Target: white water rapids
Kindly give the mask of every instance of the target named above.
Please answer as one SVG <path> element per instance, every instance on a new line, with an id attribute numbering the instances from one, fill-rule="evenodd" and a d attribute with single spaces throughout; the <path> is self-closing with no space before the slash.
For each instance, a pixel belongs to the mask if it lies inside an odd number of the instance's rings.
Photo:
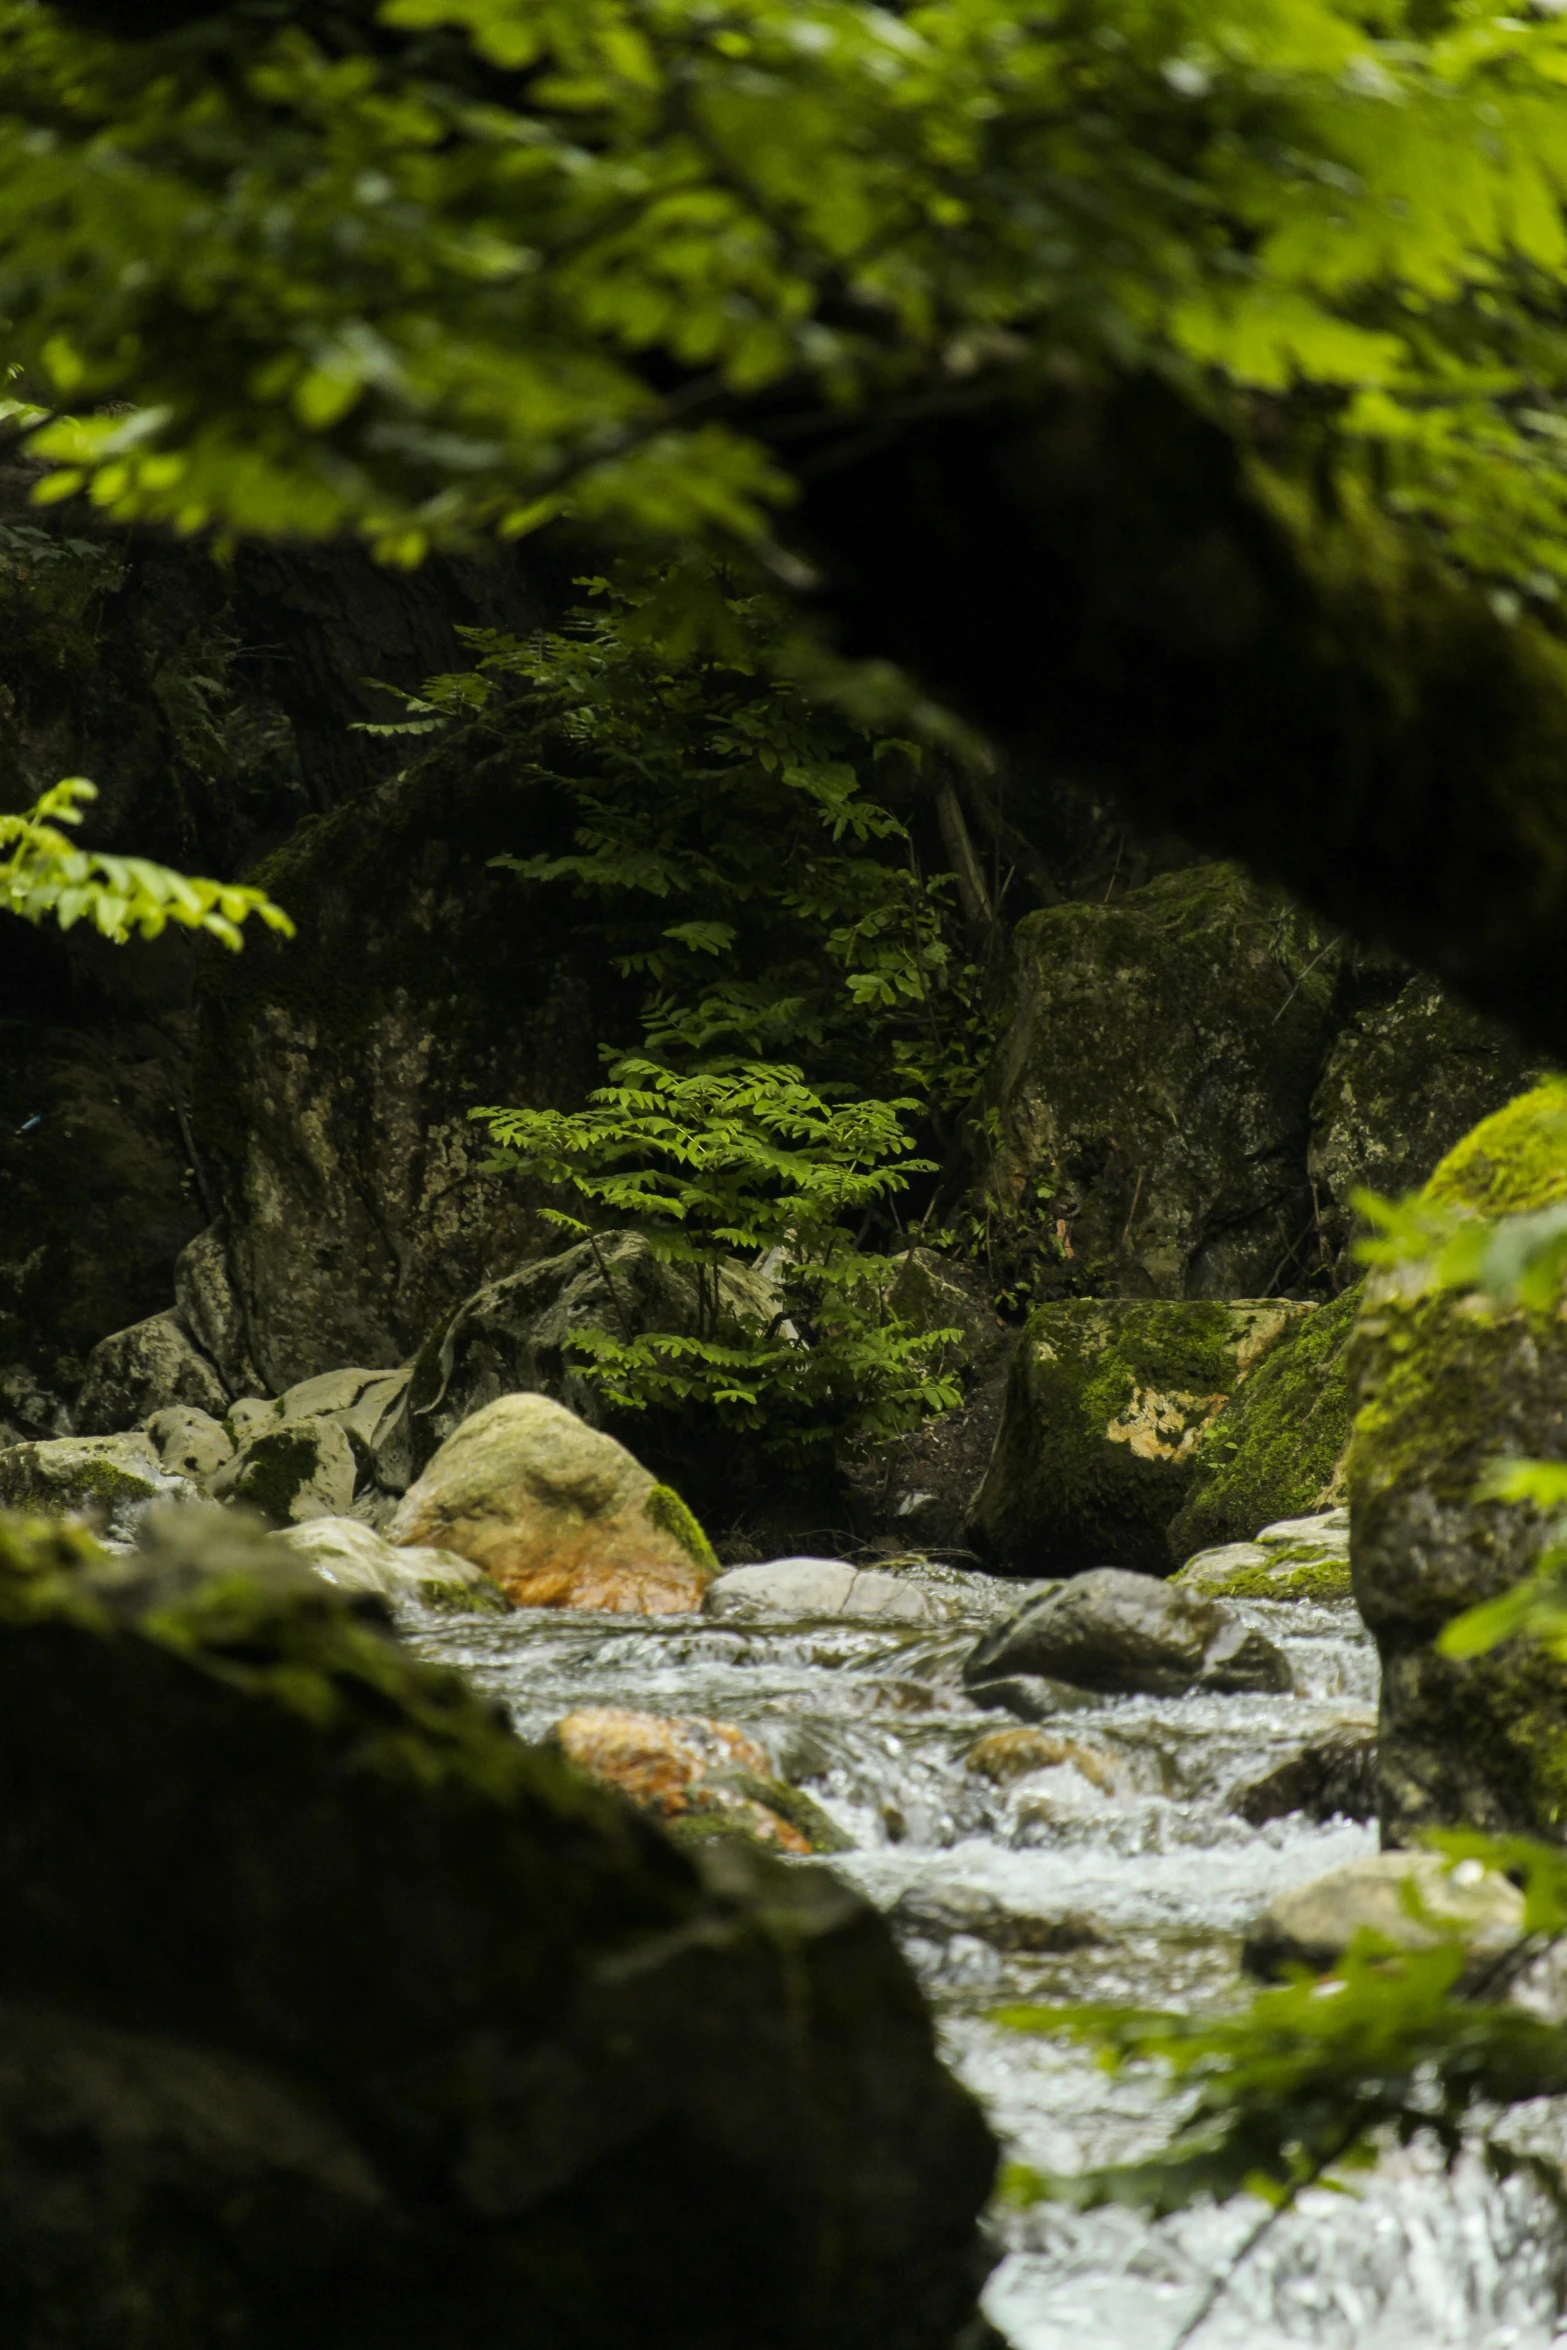
<path id="1" fill-rule="evenodd" d="M 856 1849 L 830 1863 L 888 1911 L 938 2013 L 948 2060 L 984 2101 L 1007 2151 L 1056 2172 L 1145 2152 L 1173 2123 L 1153 2081 L 1104 2073 L 1088 2053 L 1002 2031 L 986 2015 L 1000 2000 L 1089 1998 L 1198 2008 L 1240 2000 L 1239 1937 L 1273 1892 L 1375 1847 L 1374 1828 L 1292 1818 L 1252 1829 L 1231 1809 L 1234 1793 L 1347 1709 L 1375 1701 L 1376 1656 L 1351 1605 L 1256 1602 L 1240 1610 L 1286 1650 L 1296 1681 L 1292 1696 L 1091 1699 L 1048 1724 L 1097 1757 L 1094 1777 L 1065 1762 L 999 1785 L 965 1764 L 975 1740 L 1011 1719 L 973 1706 L 960 1683 L 961 1659 L 986 1624 L 1018 1603 L 1019 1586 L 932 1569 L 955 1620 L 938 1631 L 855 1622 L 735 1624 L 541 1611 L 480 1619 L 419 1613 L 407 1628 L 423 1654 L 462 1667 L 532 1738 L 586 1704 L 715 1717 L 741 1725 L 855 1837 Z M 1567 2230 L 1527 2178 L 1496 2186 L 1474 2161 L 1449 2174 L 1418 2150 L 1389 2153 L 1352 2197 L 1313 2191 L 1238 2270 L 1194 2339 L 1194 2350 L 1567 2350 Z M 986 2313 L 1014 2350 L 1168 2350 L 1262 2213 L 1244 2197 L 1156 2223 L 1119 2208 L 1078 2216 L 1050 2206 L 995 2214 L 1001 2256 L 985 2294 Z M 1040 1951 L 1059 1919 L 1077 1919 L 1096 1938 L 1070 1950 Z M 1558 2136 L 1556 2115 L 1540 2113 L 1541 2144 Z"/>

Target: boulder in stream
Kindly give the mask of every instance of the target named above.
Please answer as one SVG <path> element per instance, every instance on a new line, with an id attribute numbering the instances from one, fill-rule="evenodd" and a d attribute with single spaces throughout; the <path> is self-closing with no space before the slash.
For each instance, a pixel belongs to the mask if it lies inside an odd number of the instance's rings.
<path id="1" fill-rule="evenodd" d="M 848 1849 L 851 1841 L 811 1799 L 779 1779 L 766 1752 L 755 1739 L 733 1724 L 698 1716 L 669 1717 L 617 1707 L 597 1706 L 576 1710 L 555 1725 L 550 1740 L 571 1763 L 592 1778 L 619 1791 L 684 1841 L 716 1834 L 738 1834 L 771 1849 L 797 1857 Z"/>
<path id="2" fill-rule="evenodd" d="M 695 1612 L 717 1571 L 717 1562 L 695 1518 L 670 1488 L 660 1485 L 622 1445 L 543 1394 L 507 1394 L 493 1400 L 448 1438 L 404 1498 L 387 1528 L 390 1540 L 453 1550 L 485 1570 L 516 1605 L 589 1608 L 634 1613 Z"/>
<path id="3" fill-rule="evenodd" d="M 1306 1743 L 1238 1790 L 1232 1807 L 1252 1826 L 1300 1812 L 1320 1824 L 1339 1817 L 1363 1823 L 1376 1818 L 1378 1804 L 1376 1715 L 1367 1710 L 1346 1717 L 1313 1735 Z"/>
<path id="4" fill-rule="evenodd" d="M 1292 1685 L 1288 1664 L 1278 1648 L 1220 1603 L 1200 1598 L 1151 1578 L 1111 1567 L 1088 1572 L 1039 1596 L 980 1640 L 963 1665 L 965 1681 L 982 1684 L 1010 1675 L 1037 1674 L 1102 1692 L 1173 1696 L 1197 1689 L 1213 1693 L 1285 1691 Z"/>
<path id="5" fill-rule="evenodd" d="M 1171 1580 L 1176 1586 L 1211 1598 L 1338 1601 L 1352 1597 L 1349 1557 L 1349 1518 L 1347 1509 L 1339 1508 L 1264 1526 L 1251 1540 L 1230 1542 L 1192 1556 Z"/>
<path id="6" fill-rule="evenodd" d="M 141 2338 L 180 2350 L 691 2350 L 952 2350 L 988 2262 L 977 2230 L 996 2156 L 978 2106 L 941 2067 L 919 1991 L 876 1910 L 821 1869 L 783 1867 L 731 1837 L 684 1854 L 627 1804 L 506 1730 L 493 1705 L 397 1645 L 378 1601 L 339 1595 L 230 1513 L 174 1511 L 138 1554 L 94 1563 L 82 1540 L 0 1523 L 0 1779 L 9 1791 L 0 1854 L 0 2293 L 8 2342 L 80 2350 Z"/>
<path id="7" fill-rule="evenodd" d="M 328 1583 L 347 1593 L 371 1593 L 391 1603 L 407 1600 L 444 1610 L 468 1612 L 506 1612 L 509 1603 L 497 1584 L 469 1561 L 448 1550 L 391 1544 L 361 1520 L 342 1516 L 321 1516 L 296 1524 L 277 1538 Z"/>
<path id="8" fill-rule="evenodd" d="M 951 1611 L 937 1594 L 910 1578 L 854 1567 L 836 1560 L 798 1557 L 739 1567 L 724 1572 L 709 1586 L 703 1603 L 705 1612 L 722 1619 L 741 1621 L 783 1617 L 839 1617 L 872 1618 L 883 1622 L 925 1624 L 946 1621 Z"/>
<path id="9" fill-rule="evenodd" d="M 970 1515 L 974 1547 L 1018 1573 L 1069 1574 L 1107 1558 L 1159 1574 L 1170 1566 L 1166 1531 L 1192 1484 L 1199 1444 L 1236 1392 L 1296 1323 L 1314 1313 L 1310 1305 L 1275 1299 L 1224 1304 L 1071 1299 L 1044 1305 L 1030 1317 L 1012 1360 L 1002 1418 L 991 1461 Z"/>
<path id="10" fill-rule="evenodd" d="M 1470 1860 L 1453 1868 L 1436 1853 L 1384 1852 L 1369 1855 L 1278 1894 L 1245 1938 L 1243 1958 L 1248 1970 L 1267 1979 L 1294 1965 L 1325 1972 L 1341 1958 L 1359 1933 L 1371 1933 L 1398 1950 L 1427 1950 L 1453 1934 L 1466 1941 L 1476 1962 L 1489 1962 L 1521 1937 L 1524 1911 L 1523 1895 L 1504 1877 Z"/>

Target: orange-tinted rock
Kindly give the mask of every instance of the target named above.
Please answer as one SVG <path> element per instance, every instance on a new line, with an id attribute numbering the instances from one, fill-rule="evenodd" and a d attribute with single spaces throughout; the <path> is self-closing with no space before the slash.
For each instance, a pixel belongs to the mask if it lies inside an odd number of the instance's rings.
<path id="1" fill-rule="evenodd" d="M 1052 1766 L 1069 1765 L 1101 1792 L 1114 1792 L 1115 1776 L 1111 1759 L 1106 1754 L 1077 1740 L 1033 1726 L 1020 1726 L 987 1733 L 969 1750 L 965 1766 L 1000 1784 Z"/>
<path id="2" fill-rule="evenodd" d="M 668 1823 L 703 1815 L 732 1826 L 783 1852 L 805 1857 L 815 1848 L 805 1835 L 763 1799 L 772 1778 L 772 1762 L 760 1745 L 735 1726 L 705 1717 L 668 1717 L 613 1707 L 592 1707 L 573 1712 L 556 1725 L 553 1738 L 567 1758 L 593 1778 L 618 1789 L 633 1802 Z"/>
<path id="3" fill-rule="evenodd" d="M 676 1494 L 659 1484 L 626 1448 L 548 1397 L 532 1393 L 503 1395 L 472 1416 L 440 1447 L 386 1529 L 392 1542 L 447 1549 L 481 1567 L 516 1605 L 649 1613 L 696 1612 L 718 1567 L 700 1527 Z"/>

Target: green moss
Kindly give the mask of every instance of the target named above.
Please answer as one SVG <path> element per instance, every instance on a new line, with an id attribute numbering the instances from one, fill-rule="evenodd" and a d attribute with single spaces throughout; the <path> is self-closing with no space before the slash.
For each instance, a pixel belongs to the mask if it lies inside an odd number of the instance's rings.
<path id="1" fill-rule="evenodd" d="M 1169 1528 L 1169 1553 L 1176 1561 L 1227 1542 L 1250 1539 L 1261 1525 L 1321 1509 L 1348 1452 L 1353 1405 L 1351 1342 L 1363 1294 L 1360 1286 L 1298 1321 L 1252 1372 L 1198 1444 L 1190 1490 Z"/>
<path id="2" fill-rule="evenodd" d="M 1340 1601 L 1354 1596 L 1347 1558 L 1318 1557 L 1292 1567 L 1267 1564 L 1239 1568 L 1219 1581 L 1203 1581 L 1204 1595 L 1224 1599 L 1235 1599 Z"/>
<path id="3" fill-rule="evenodd" d="M 1422 1195 L 1434 1205 L 1461 1205 L 1489 1217 L 1524 1212 L 1551 1205 L 1567 1197 L 1567 1078 L 1552 1078 L 1528 1091 L 1474 1128 L 1440 1163 Z"/>
<path id="4" fill-rule="evenodd" d="M 244 1468 L 233 1487 L 231 1498 L 261 1512 L 275 1525 L 288 1525 L 295 1497 L 312 1480 L 319 1466 L 319 1451 L 313 1436 L 283 1427 L 254 1439 Z"/>
<path id="5" fill-rule="evenodd" d="M 651 1524 L 674 1539 L 694 1562 L 706 1573 L 714 1576 L 720 1571 L 718 1559 L 703 1529 L 693 1513 L 671 1486 L 656 1484 L 648 1495 L 643 1505 L 644 1514 Z"/>
<path id="6" fill-rule="evenodd" d="M 110 1512 L 119 1504 L 145 1502 L 158 1491 L 152 1474 L 139 1474 L 83 1447 L 66 1462 L 39 1463 L 34 1445 L 15 1446 L 0 1473 L 0 1504 L 19 1508 L 40 1507 L 51 1511 L 98 1507 Z"/>

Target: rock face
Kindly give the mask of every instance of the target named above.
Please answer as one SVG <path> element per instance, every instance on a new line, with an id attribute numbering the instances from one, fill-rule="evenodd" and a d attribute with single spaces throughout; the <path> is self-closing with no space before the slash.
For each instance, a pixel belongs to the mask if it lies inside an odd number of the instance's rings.
<path id="1" fill-rule="evenodd" d="M 1176 1586 L 1210 1598 L 1337 1601 L 1353 1597 L 1349 1560 L 1349 1513 L 1341 1508 L 1263 1527 L 1252 1540 L 1225 1544 L 1192 1556 L 1171 1580 Z"/>
<path id="2" fill-rule="evenodd" d="M 1349 1202 L 1357 1186 L 1396 1198 L 1428 1181 L 1443 1157 L 1481 1120 L 1500 1109 L 1543 1074 L 1539 1060 L 1504 1030 L 1455 1001 L 1424 974 L 1410 978 L 1394 998 L 1352 1016 L 1332 1045 L 1313 1102 L 1308 1169 L 1320 1208 L 1324 1245 L 1336 1257 L 1341 1278 L 1351 1282 L 1358 1270 L 1348 1252 L 1359 1225 Z"/>
<path id="3" fill-rule="evenodd" d="M 1071 1573 L 1107 1558 L 1159 1573 L 1171 1565 L 1165 1532 L 1191 1487 L 1199 1444 L 1230 1398 L 1287 1332 L 1314 1309 L 1291 1301 L 1159 1303 L 1083 1299 L 1049 1303 L 1031 1315 L 1013 1359 L 996 1447 L 969 1519 L 973 1546 L 1015 1571 L 1036 1574 Z"/>
<path id="4" fill-rule="evenodd" d="M 992 1085 L 1001 1133 L 990 1180 L 994 1196 L 1039 1288 L 1167 1298 L 1266 1295 L 1289 1271 L 1314 1230 L 1305 1163 L 1311 1097 L 1328 1034 L 1336 955 L 1302 918 L 1227 867 L 1210 865 L 1164 874 L 1112 904 L 1072 902 L 1029 915 L 1017 926 L 1011 1012 Z"/>
<path id="5" fill-rule="evenodd" d="M 1505 1877 L 1470 1862 L 1451 1870 L 1437 1853 L 1382 1853 L 1365 1857 L 1280 1894 L 1248 1934 L 1243 1957 L 1248 1969 L 1264 1977 L 1279 1975 L 1291 1964 L 1323 1971 L 1336 1964 L 1358 1932 L 1370 1932 L 1401 1950 L 1429 1949 L 1453 1933 L 1469 1944 L 1475 1958 L 1483 1962 L 1509 1947 L 1522 1933 L 1523 1897 Z"/>
<path id="6" fill-rule="evenodd" d="M 708 1588 L 703 1603 L 706 1613 L 729 1621 L 761 1620 L 779 1616 L 867 1617 L 891 1623 L 934 1623 L 948 1615 L 935 1593 L 914 1582 L 883 1572 L 859 1570 L 838 1561 L 799 1557 L 739 1568 L 722 1573 Z"/>
<path id="7" fill-rule="evenodd" d="M 1295 1322 L 1256 1367 L 1196 1446 L 1190 1485 L 1166 1535 L 1171 1559 L 1183 1562 L 1196 1551 L 1249 1538 L 1252 1529 L 1267 1521 L 1317 1513 L 1342 1501 L 1353 1407 L 1351 1344 L 1362 1293 L 1359 1286 Z"/>
<path id="8" fill-rule="evenodd" d="M 52 1516 L 72 1515 L 90 1519 L 109 1543 L 129 1542 L 153 1502 L 195 1499 L 194 1489 L 180 1477 L 166 1472 L 146 1435 L 134 1433 L 109 1436 L 55 1439 L 24 1443 L 0 1452 L 0 1508 Z"/>
<path id="9" fill-rule="evenodd" d="M 539 804 L 514 788 L 498 793 L 493 778 L 435 762 L 412 779 L 301 827 L 259 876 L 300 927 L 284 953 L 263 940 L 206 973 L 191 1102 L 200 1145 L 228 1216 L 232 1277 L 261 1384 L 275 1393 L 342 1362 L 391 1365 L 407 1359 L 435 1322 L 484 1283 L 546 1246 L 549 1232 L 517 1180 L 482 1172 L 489 1140 L 467 1115 L 474 1103 L 576 1103 L 598 1081 L 597 1038 L 613 1028 L 593 989 L 606 984 L 573 941 L 570 894 L 490 870 L 494 855 L 550 838 Z M 496 1017 L 496 1005 L 526 1006 L 526 1018 Z"/>
<path id="10" fill-rule="evenodd" d="M 639 1711 L 599 1706 L 575 1711 L 556 1724 L 551 1740 L 573 1765 L 592 1778 L 619 1791 L 685 1841 L 720 1834 L 739 1834 L 765 1847 L 796 1857 L 848 1848 L 849 1841 L 815 1803 L 778 1779 L 766 1751 L 737 1726 L 703 1717 L 665 1717 Z"/>
<path id="11" fill-rule="evenodd" d="M 1536 1642 L 1515 1642 L 1470 1662 L 1445 1659 L 1432 1643 L 1453 1615 L 1503 1591 L 1527 1573 L 1540 1547 L 1540 1523 L 1528 1509 L 1473 1498 L 1483 1473 L 1498 1456 L 1567 1457 L 1567 1325 L 1559 1317 L 1490 1310 L 1480 1300 L 1452 1292 L 1426 1292 L 1416 1269 L 1381 1280 L 1369 1295 L 1356 1346 L 1361 1395 L 1348 1466 L 1355 1597 L 1382 1658 L 1380 1758 L 1383 1841 L 1399 1845 L 1434 1823 L 1567 1834 L 1567 1669 Z M 1484 1122 L 1445 1160 L 1427 1188 L 1428 1199 L 1493 1214 L 1535 1208 L 1567 1197 L 1567 1158 L 1561 1140 L 1567 1081 L 1553 1081 Z"/>
<path id="12" fill-rule="evenodd" d="M 221 1419 L 230 1397 L 214 1365 L 196 1348 L 175 1316 L 164 1312 L 102 1339 L 90 1354 L 75 1414 L 78 1427 L 83 1434 L 109 1434 L 143 1421 L 170 1406 L 183 1406 Z"/>
<path id="13" fill-rule="evenodd" d="M 698 1610 L 718 1565 L 698 1525 L 673 1492 L 659 1485 L 624 1447 L 542 1394 L 502 1395 L 463 1424 L 442 1446 L 399 1507 L 387 1530 L 392 1540 L 454 1550 L 487 1572 L 515 1604 L 527 1606 L 571 1606 L 651 1614 Z"/>
<path id="14" fill-rule="evenodd" d="M 979 1685 L 1014 1675 L 1040 1675 L 1104 1693 L 1144 1693 L 1173 1697 L 1197 1688 L 1216 1693 L 1287 1690 L 1292 1684 L 1286 1661 L 1272 1644 L 1217 1602 L 1195 1598 L 1173 1586 L 1122 1570 L 1098 1569 L 1040 1595 L 981 1639 L 964 1664 L 964 1681 Z"/>
<path id="15" fill-rule="evenodd" d="M 411 1601 L 438 1608 L 468 1612 L 505 1612 L 506 1597 L 487 1575 L 453 1552 L 415 1546 L 394 1546 L 360 1520 L 338 1516 L 319 1516 L 294 1525 L 278 1538 L 328 1584 L 346 1593 L 369 1593 L 388 1602 Z"/>
<path id="16" fill-rule="evenodd" d="M 243 2350 L 516 2350 L 947 2350 L 969 2315 L 984 2262 L 975 2230 L 995 2159 L 979 2110 L 940 2067 L 918 1991 L 874 1910 L 821 1871 L 784 1871 L 730 1839 L 690 1858 L 556 1757 L 520 1745 L 454 1675 L 412 1661 L 388 1637 L 374 1602 L 348 1603 L 242 1527 L 193 1512 L 141 1557 L 91 1568 L 64 1542 L 0 1535 L 0 1773 L 9 1792 L 0 1856 L 0 2148 L 19 2151 L 0 2199 L 0 2269 L 9 2341 L 78 2346 L 123 2340 L 126 2310 L 156 2310 L 158 2344 Z"/>
<path id="17" fill-rule="evenodd" d="M 601 1235 L 484 1286 L 437 1323 L 415 1360 L 407 1401 L 407 1449 L 416 1472 L 462 1423 L 500 1395 L 522 1392 L 549 1395 L 595 1426 L 603 1417 L 595 1392 L 583 1379 L 568 1344 L 573 1334 L 589 1326 L 629 1338 L 649 1331 L 695 1333 L 700 1323 L 696 1284 L 686 1269 L 661 1262 L 641 1234 L 621 1232 Z M 721 1308 L 727 1314 L 768 1325 L 778 1309 L 777 1293 L 760 1275 L 733 1261 L 720 1274 Z"/>

